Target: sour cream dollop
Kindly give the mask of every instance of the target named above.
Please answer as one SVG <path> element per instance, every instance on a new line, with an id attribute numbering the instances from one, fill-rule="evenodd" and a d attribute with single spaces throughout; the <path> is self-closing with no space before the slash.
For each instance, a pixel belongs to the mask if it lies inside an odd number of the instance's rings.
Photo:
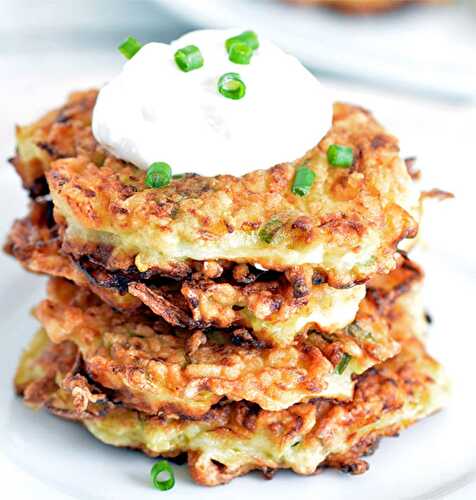
<path id="1" fill-rule="evenodd" d="M 152 162 L 167 162 L 175 173 L 193 172 L 205 176 L 228 174 L 239 176 L 251 171 L 298 159 L 315 146 L 330 128 L 332 116 L 332 102 L 320 83 L 296 58 L 286 53 L 269 41 L 259 36 L 260 45 L 248 65 L 240 65 L 229 61 L 225 45 L 226 39 L 239 34 L 240 30 L 201 30 L 188 33 L 170 44 L 149 43 L 125 64 L 120 74 L 103 87 L 99 94 L 93 113 L 93 133 L 98 142 L 113 155 L 146 170 Z M 228 99 L 217 91 L 217 80 L 228 71 L 238 73 L 246 86 L 246 95 L 238 100 Z M 181 71 L 175 63 L 174 55 L 177 50 L 188 45 L 197 45 L 204 58 L 204 67 L 188 72 Z"/>

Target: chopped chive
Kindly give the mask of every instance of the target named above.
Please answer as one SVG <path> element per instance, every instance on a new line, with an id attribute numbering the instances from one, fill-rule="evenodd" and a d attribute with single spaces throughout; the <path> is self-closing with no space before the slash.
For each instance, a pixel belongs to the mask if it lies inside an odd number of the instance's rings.
<path id="1" fill-rule="evenodd" d="M 175 479 L 173 470 L 170 464 L 165 460 L 161 460 L 153 465 L 150 472 L 151 480 L 154 487 L 159 490 L 164 491 L 171 489 L 175 484 Z M 166 473 L 164 475 L 169 476 L 165 479 L 159 479 L 159 477 L 162 473 Z"/>
<path id="2" fill-rule="evenodd" d="M 281 230 L 283 226 L 283 224 L 280 220 L 276 219 L 272 219 L 266 223 L 259 231 L 258 236 L 260 240 L 268 244 L 272 242 Z"/>
<path id="3" fill-rule="evenodd" d="M 246 91 L 246 87 L 239 74 L 237 73 L 225 73 L 219 78 L 217 86 L 219 93 L 226 97 L 230 99 L 236 100 L 240 99 L 245 96 Z"/>
<path id="4" fill-rule="evenodd" d="M 194 45 L 188 45 L 176 51 L 174 56 L 176 64 L 182 71 L 187 72 L 197 69 L 203 66 L 204 60 L 199 48 Z"/>
<path id="5" fill-rule="evenodd" d="M 171 167 L 167 163 L 163 162 L 155 162 L 150 165 L 147 171 L 145 180 L 145 184 L 149 187 L 154 188 L 158 188 L 163 187 L 169 184 L 171 180 Z"/>
<path id="6" fill-rule="evenodd" d="M 316 175 L 314 171 L 305 166 L 297 169 L 296 172 L 291 190 L 293 194 L 297 195 L 302 197 L 308 194 L 313 184 Z"/>
<path id="7" fill-rule="evenodd" d="M 353 151 L 351 147 L 342 146 L 340 145 L 334 144 L 328 147 L 327 153 L 327 157 L 329 164 L 335 167 L 343 168 L 347 168 L 352 166 L 353 162 Z"/>
<path id="8" fill-rule="evenodd" d="M 361 336 L 363 332 L 363 330 L 360 326 L 357 321 L 354 321 L 354 322 L 348 325 L 347 328 L 348 333 L 352 336 L 357 337 Z"/>
<path id="9" fill-rule="evenodd" d="M 374 343 L 375 339 L 372 334 L 372 333 L 365 330 L 359 325 L 357 321 L 354 321 L 354 322 L 348 325 L 346 329 L 347 329 L 348 334 L 354 337 L 366 340 L 373 341 Z"/>
<path id="10" fill-rule="evenodd" d="M 135 38 L 130 35 L 127 39 L 118 46 L 118 50 L 128 59 L 130 59 L 142 48 L 142 44 Z"/>
<path id="11" fill-rule="evenodd" d="M 244 65 L 249 63 L 253 54 L 253 49 L 247 44 L 243 42 L 237 42 L 231 45 L 229 52 L 228 50 L 229 56 L 229 60 L 236 64 L 240 64 Z"/>
<path id="12" fill-rule="evenodd" d="M 335 370 L 339 375 L 343 374 L 343 373 L 347 367 L 352 357 L 346 353 L 343 353 L 340 360 L 335 369 Z"/>
<path id="13" fill-rule="evenodd" d="M 238 42 L 242 42 L 248 45 L 253 51 L 259 48 L 259 42 L 258 37 L 256 33 L 252 31 L 246 31 L 238 35 L 230 38 L 225 41 L 225 45 L 227 52 L 230 52 L 231 47 Z"/>

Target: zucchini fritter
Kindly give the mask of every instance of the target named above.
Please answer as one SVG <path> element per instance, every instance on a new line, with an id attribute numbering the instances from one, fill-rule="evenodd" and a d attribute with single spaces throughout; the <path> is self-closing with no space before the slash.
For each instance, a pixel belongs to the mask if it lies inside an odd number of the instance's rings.
<path id="1" fill-rule="evenodd" d="M 190 278 L 180 283 L 174 282 L 159 283 L 156 279 L 149 280 L 106 273 L 89 262 L 76 262 L 61 251 L 61 228 L 52 220 L 52 202 L 37 201 L 32 204 L 29 215 L 15 222 L 10 232 L 5 249 L 18 260 L 28 270 L 68 279 L 80 286 L 89 288 L 108 304 L 119 310 L 138 310 L 143 303 L 174 326 L 193 329 L 214 327 L 223 329 L 245 327 L 253 330 L 255 337 L 267 343 L 284 346 L 291 344 L 296 336 L 311 328 L 317 328 L 323 332 L 331 332 L 346 326 L 354 320 L 360 302 L 365 294 L 365 285 L 357 285 L 348 289 L 337 290 L 324 283 L 313 285 L 311 277 L 308 283 L 288 273 L 289 279 L 282 275 L 269 279 L 270 272 L 252 271 L 245 265 L 237 265 L 227 270 L 227 277 L 219 276 L 219 280 L 213 279 L 217 273 L 224 273 L 219 263 L 209 263 L 198 268 Z"/>
<path id="2" fill-rule="evenodd" d="M 101 388 L 92 383 L 81 372 L 81 362 L 79 354 L 71 342 L 50 343 L 45 333 L 40 331 L 22 357 L 15 380 L 18 392 L 24 396 L 26 403 L 34 407 L 45 407 L 60 417 L 81 421 L 91 433 L 103 442 L 116 446 L 140 449 L 151 456 L 175 457 L 183 452 L 187 453 L 190 472 L 194 480 L 203 485 L 221 484 L 255 469 L 261 470 L 268 478 L 275 469 L 289 468 L 299 474 L 313 474 L 318 468 L 331 467 L 358 474 L 366 471 L 369 465 L 361 458 L 373 450 L 381 437 L 395 435 L 416 421 L 440 409 L 447 397 L 447 383 L 439 364 L 427 354 L 421 342 L 412 336 L 410 331 L 402 330 L 402 350 L 399 355 L 360 376 L 357 382 L 353 400 L 346 403 L 323 399 L 297 404 L 286 410 L 274 412 L 264 411 L 253 404 L 242 402 L 217 404 L 200 420 L 154 417 L 120 406 L 115 406 Z"/>
<path id="3" fill-rule="evenodd" d="M 399 157 L 397 140 L 389 134 L 363 109 L 343 104 L 335 104 L 333 126 L 319 145 L 292 164 L 282 164 L 238 178 L 230 176 L 204 177 L 189 174 L 160 189 L 149 189 L 144 186 L 145 172 L 106 154 L 98 145 L 91 134 L 90 123 L 96 91 L 74 94 L 66 105 L 31 126 L 17 129 L 18 153 L 13 162 L 27 187 L 35 194 L 45 171 L 55 206 L 55 218 L 66 226 L 62 248 L 77 259 L 86 256 L 110 270 L 131 270 L 166 275 L 181 279 L 191 274 L 194 261 L 224 260 L 261 266 L 279 271 L 300 269 L 302 274 L 317 272 L 333 287 L 345 287 L 365 281 L 374 273 L 386 273 L 395 266 L 395 251 L 399 241 L 416 235 L 419 199 L 403 161 Z M 353 147 L 355 161 L 350 169 L 332 168 L 327 164 L 326 149 L 334 143 Z M 310 194 L 302 198 L 292 194 L 291 187 L 296 167 L 304 163 L 317 174 Z M 272 236 L 260 238 L 271 221 L 274 229 Z"/>
<path id="4" fill-rule="evenodd" d="M 196 330 L 192 332 L 175 329 L 151 314 L 121 314 L 98 300 L 96 296 L 63 280 L 55 279 L 49 282 L 48 298 L 36 308 L 35 313 L 53 343 L 71 341 L 78 346 L 88 374 L 102 386 L 114 391 L 114 399 L 143 412 L 151 414 L 176 414 L 189 417 L 201 417 L 223 398 L 253 402 L 270 411 L 283 410 L 296 403 L 320 397 L 348 399 L 352 396 L 355 375 L 396 354 L 400 345 L 391 338 L 385 315 L 375 303 L 364 300 L 354 322 L 346 328 L 330 335 L 312 331 L 292 345 L 284 347 L 269 347 L 254 340 L 250 332 L 238 329 L 232 332 Z"/>

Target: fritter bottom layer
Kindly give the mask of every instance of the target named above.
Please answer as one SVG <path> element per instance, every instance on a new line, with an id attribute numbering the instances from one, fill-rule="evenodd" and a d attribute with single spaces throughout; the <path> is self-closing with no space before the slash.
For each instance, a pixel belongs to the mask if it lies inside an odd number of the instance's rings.
<path id="1" fill-rule="evenodd" d="M 366 471 L 369 465 L 361 458 L 373 450 L 381 437 L 395 435 L 406 427 L 441 408 L 447 393 L 447 383 L 439 364 L 427 354 L 422 343 L 407 330 L 408 317 L 398 318 L 398 310 L 394 321 L 403 327 L 396 330 L 403 348 L 398 356 L 368 371 L 358 378 L 353 401 L 346 403 L 323 399 L 295 405 L 286 410 L 273 412 L 261 410 L 257 405 L 243 402 L 223 402 L 215 406 L 203 417 L 197 420 L 166 417 L 152 417 L 113 403 L 108 397 L 107 391 L 93 383 L 82 370 L 82 360 L 76 347 L 69 341 L 53 345 L 42 330 L 37 334 L 22 357 L 15 380 L 17 390 L 32 407 L 43 407 L 61 417 L 80 421 L 98 439 L 113 446 L 136 448 L 151 456 L 175 457 L 187 453 L 190 472 L 195 481 L 204 485 L 219 485 L 255 469 L 269 475 L 276 469 L 289 468 L 299 474 L 312 474 L 326 466 L 358 474 Z"/>

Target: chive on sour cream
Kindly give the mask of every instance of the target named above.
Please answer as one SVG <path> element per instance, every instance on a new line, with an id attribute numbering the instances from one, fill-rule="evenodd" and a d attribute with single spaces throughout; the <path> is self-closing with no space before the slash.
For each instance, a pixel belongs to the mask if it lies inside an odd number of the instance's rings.
<path id="1" fill-rule="evenodd" d="M 100 90 L 93 114 L 93 135 L 111 154 L 146 170 L 153 162 L 167 162 L 175 172 L 192 172 L 205 176 L 228 174 L 238 176 L 257 169 L 265 169 L 277 164 L 298 159 L 317 144 L 331 126 L 332 102 L 320 83 L 298 60 L 267 40 L 259 37 L 259 45 L 247 64 L 238 64 L 230 60 L 225 41 L 240 34 L 240 30 L 201 30 L 188 33 L 170 44 L 150 43 L 142 47 L 124 66 L 121 72 Z M 218 80 L 226 73 L 237 73 L 246 87 L 246 93 L 241 99 L 228 99 L 218 91 Z M 191 45 L 198 47 L 203 58 L 203 65 L 192 71 L 184 72 L 178 67 L 174 55 L 178 50 Z"/>

